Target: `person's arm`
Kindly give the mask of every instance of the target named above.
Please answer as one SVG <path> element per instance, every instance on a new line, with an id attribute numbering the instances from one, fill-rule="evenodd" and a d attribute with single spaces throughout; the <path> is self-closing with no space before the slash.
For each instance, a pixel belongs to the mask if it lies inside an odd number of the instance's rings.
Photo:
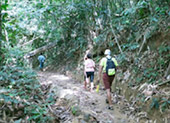
<path id="1" fill-rule="evenodd" d="M 86 77 L 85 65 L 84 67 L 84 74 Z"/>
<path id="2" fill-rule="evenodd" d="M 96 70 L 95 63 L 93 60 L 93 66 L 94 70 Z"/>
<path id="3" fill-rule="evenodd" d="M 99 70 L 98 77 L 98 81 L 102 80 L 101 79 L 101 75 L 103 68 L 103 66 L 99 65 Z"/>

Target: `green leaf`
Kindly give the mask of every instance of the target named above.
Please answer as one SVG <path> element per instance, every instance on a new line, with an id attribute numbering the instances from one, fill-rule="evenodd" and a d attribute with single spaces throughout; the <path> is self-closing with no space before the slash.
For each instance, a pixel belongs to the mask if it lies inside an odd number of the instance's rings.
<path id="1" fill-rule="evenodd" d="M 1 6 L 2 10 L 7 10 L 8 4 L 2 4 Z"/>
<path id="2" fill-rule="evenodd" d="M 156 7 L 155 10 L 157 12 L 158 12 L 162 9 L 160 7 Z"/>
<path id="3" fill-rule="evenodd" d="M 28 119 L 29 121 L 33 119 L 35 120 L 41 116 L 42 115 L 36 115 L 32 116 Z"/>
<path id="4" fill-rule="evenodd" d="M 150 106 L 151 110 L 153 108 L 159 109 L 159 103 L 157 98 L 153 98 L 152 101 L 151 105 Z"/>

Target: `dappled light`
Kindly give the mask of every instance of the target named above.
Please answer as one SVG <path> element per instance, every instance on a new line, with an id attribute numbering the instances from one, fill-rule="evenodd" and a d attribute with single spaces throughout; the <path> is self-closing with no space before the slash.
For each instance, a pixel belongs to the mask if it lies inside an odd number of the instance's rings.
<path id="1" fill-rule="evenodd" d="M 65 81 L 69 80 L 69 77 L 62 75 L 53 75 L 49 77 L 52 79 L 56 79 L 57 77 L 58 81 L 64 81 L 65 79 Z"/>
<path id="2" fill-rule="evenodd" d="M 70 89 L 65 90 L 61 91 L 60 95 L 58 96 L 61 98 L 63 98 L 67 95 L 73 95 L 74 93 L 74 91 Z"/>
<path id="3" fill-rule="evenodd" d="M 170 120 L 170 26 L 170 0 L 1 0 L 0 3 L 0 122 L 5 123 L 102 123 L 168 123 Z"/>

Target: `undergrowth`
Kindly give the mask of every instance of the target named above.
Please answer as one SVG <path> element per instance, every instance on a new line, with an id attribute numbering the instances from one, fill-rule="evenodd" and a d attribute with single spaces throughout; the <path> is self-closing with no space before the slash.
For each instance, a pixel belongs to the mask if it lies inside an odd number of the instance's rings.
<path id="1" fill-rule="evenodd" d="M 54 100 L 49 101 L 49 99 L 45 99 L 43 93 L 41 89 L 41 86 L 36 77 L 37 77 L 36 73 L 30 69 L 21 67 L 7 67 L 5 65 L 0 73 L 1 74 L 0 81 L 0 91 L 1 89 L 0 96 L 0 105 L 1 109 L 0 114 L 1 120 L 9 122 L 13 121 L 17 122 L 26 121 L 32 121 L 39 122 L 39 123 L 52 121 L 52 116 L 50 116 L 50 113 L 48 113 L 47 105 L 52 104 Z"/>
<path id="2" fill-rule="evenodd" d="M 0 122 L 13 122 L 17 123 L 24 122 L 33 122 L 42 123 L 51 122 L 55 120 L 50 112 L 49 113 L 48 105 L 52 105 L 55 101 L 53 96 L 48 96 L 48 92 L 44 93 L 40 84 L 37 78 L 37 73 L 30 68 L 29 68 L 26 62 L 23 57 L 24 53 L 16 47 L 12 48 L 7 49 L 9 50 L 4 50 L 4 55 L 5 57 L 4 62 L 4 66 L 0 68 L 0 110 Z"/>

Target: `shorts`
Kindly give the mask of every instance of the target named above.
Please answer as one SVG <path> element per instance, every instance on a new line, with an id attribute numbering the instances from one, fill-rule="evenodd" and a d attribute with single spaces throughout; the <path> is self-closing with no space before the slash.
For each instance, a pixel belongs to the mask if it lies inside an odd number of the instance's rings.
<path id="1" fill-rule="evenodd" d="M 86 75 L 88 79 L 90 76 L 90 82 L 93 82 L 94 78 L 94 72 L 86 72 Z"/>
<path id="2" fill-rule="evenodd" d="M 115 75 L 113 76 L 109 76 L 105 73 L 103 73 L 103 82 L 106 90 L 107 89 L 111 89 L 112 83 L 114 79 Z"/>

